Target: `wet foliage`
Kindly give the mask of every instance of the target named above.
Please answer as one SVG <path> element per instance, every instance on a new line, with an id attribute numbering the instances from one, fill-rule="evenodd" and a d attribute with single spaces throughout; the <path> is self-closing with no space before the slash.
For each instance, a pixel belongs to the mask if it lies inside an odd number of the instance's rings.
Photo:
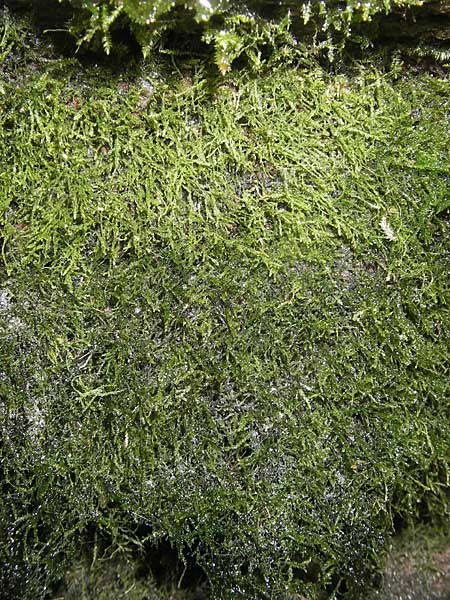
<path id="1" fill-rule="evenodd" d="M 100 3 L 95 0 L 69 0 L 70 5 L 83 8 L 75 12 L 71 22 L 71 31 L 81 45 L 102 46 L 107 54 L 111 51 L 113 44 L 112 31 L 125 27 L 129 29 L 146 56 L 158 49 L 175 52 L 184 50 L 182 45 L 199 49 L 206 43 L 212 50 L 215 64 L 222 74 L 229 71 L 233 62 L 243 61 L 253 69 L 259 69 L 268 57 L 279 54 L 295 56 L 303 46 L 314 47 L 318 52 L 327 53 L 330 60 L 350 41 L 366 49 L 378 31 L 381 18 L 394 14 L 400 22 L 400 32 L 408 29 L 406 15 L 412 16 L 412 21 L 421 20 L 422 0 L 369 0 L 362 2 L 353 0 L 299 1 L 252 0 L 244 1 L 210 0 L 110 0 Z M 448 42 L 448 16 L 438 29 Z M 437 4 L 425 0 L 425 4 L 433 7 Z M 448 15 L 448 9 L 444 4 L 444 12 Z"/>
<path id="2" fill-rule="evenodd" d="M 412 47 L 417 51 L 417 39 L 427 43 L 427 54 L 434 53 L 448 61 L 448 36 L 449 14 L 445 2 L 414 0 L 321 1 L 257 0 L 238 1 L 214 0 L 108 0 L 100 2 L 93 0 L 5 0 L 9 7 L 33 12 L 36 20 L 46 32 L 55 36 L 68 47 L 88 52 L 114 54 L 119 57 L 131 47 L 147 57 L 159 52 L 181 55 L 188 53 L 209 54 L 219 71 L 224 75 L 235 65 L 260 70 L 269 58 L 295 58 L 307 48 L 333 61 L 348 44 L 367 50 L 376 38 L 388 36 L 392 39 L 413 39 Z"/>
<path id="3" fill-rule="evenodd" d="M 128 597 L 293 598 L 356 597 L 371 585 L 396 522 L 449 516 L 449 221 L 448 176 L 449 80 L 443 75 L 404 73 L 398 61 L 388 72 L 361 63 L 348 72 L 329 74 L 311 59 L 296 67 L 282 66 L 257 79 L 241 75 L 214 82 L 194 63 L 170 74 L 151 62 L 131 70 L 82 69 L 75 60 L 61 59 L 40 48 L 5 13 L 0 38 L 0 216 L 2 260 L 0 270 L 0 429 L 1 437 L 0 588 L 7 598 L 22 600 L 58 596 L 97 598 L 103 588 Z"/>

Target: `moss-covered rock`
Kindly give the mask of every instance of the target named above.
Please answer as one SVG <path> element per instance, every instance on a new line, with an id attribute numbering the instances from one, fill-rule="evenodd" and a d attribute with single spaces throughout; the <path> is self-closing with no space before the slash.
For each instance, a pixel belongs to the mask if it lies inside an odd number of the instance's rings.
<path id="1" fill-rule="evenodd" d="M 95 597 L 104 573 L 106 589 L 118 594 L 132 586 L 157 594 L 158 572 L 165 565 L 181 588 L 191 576 L 193 590 L 209 582 L 211 598 L 318 598 L 338 593 L 354 598 L 371 583 L 396 522 L 449 516 L 449 414 L 448 143 L 449 80 L 442 76 L 405 74 L 397 63 L 390 73 L 362 64 L 350 72 L 331 75 L 311 60 L 302 69 L 283 67 L 258 79 L 235 75 L 213 87 L 200 67 L 167 75 L 148 63 L 136 71 L 83 70 L 77 63 L 32 46 L 26 33 L 5 17 L 1 31 L 0 144 L 0 397 L 0 591 L 10 600 L 45 598 L 63 588 Z"/>

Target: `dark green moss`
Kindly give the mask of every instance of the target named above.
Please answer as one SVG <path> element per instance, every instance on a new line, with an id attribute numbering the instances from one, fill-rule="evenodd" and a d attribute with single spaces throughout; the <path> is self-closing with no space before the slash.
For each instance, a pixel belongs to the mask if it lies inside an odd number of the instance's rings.
<path id="1" fill-rule="evenodd" d="M 120 575 L 115 594 L 133 579 L 142 594 L 157 598 L 156 573 L 148 565 L 151 549 L 168 545 L 180 558 L 173 571 L 182 581 L 182 561 L 204 573 L 216 598 L 278 598 L 332 596 L 336 590 L 355 598 L 379 566 L 396 518 L 415 520 L 448 515 L 449 440 L 448 381 L 448 79 L 426 76 L 407 78 L 361 66 L 353 75 L 329 75 L 318 67 L 276 70 L 257 80 L 235 77 L 214 90 L 200 69 L 164 77 L 151 68 L 109 78 L 81 71 L 75 62 L 41 61 L 38 71 L 15 72 L 5 56 L 1 86 L 0 134 L 2 257 L 0 295 L 0 358 L 2 502 L 0 506 L 2 585 L 11 598 L 37 598 L 55 593 L 68 568 L 66 594 L 77 571 L 96 577 L 98 561 L 107 556 Z M 93 581 L 80 588 L 86 598 L 99 593 Z M 188 591 L 204 584 L 201 574 Z"/>

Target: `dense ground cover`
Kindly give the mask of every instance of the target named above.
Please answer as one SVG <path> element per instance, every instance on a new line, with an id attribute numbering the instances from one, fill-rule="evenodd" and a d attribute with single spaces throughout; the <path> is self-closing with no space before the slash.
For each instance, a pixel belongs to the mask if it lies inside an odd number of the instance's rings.
<path id="1" fill-rule="evenodd" d="M 1 590 L 10 598 L 36 598 L 54 594 L 66 574 L 65 597 L 167 597 L 170 585 L 204 587 L 206 598 L 313 598 L 347 592 L 353 598 L 370 583 L 398 521 L 449 516 L 449 389 L 448 191 L 449 81 L 444 75 L 382 70 L 365 63 L 332 75 L 313 62 L 275 69 L 256 78 L 240 75 L 213 81 L 198 63 L 170 74 L 153 63 L 115 72 L 55 57 L 21 37 L 10 20 L 0 36 L 0 215 L 2 252 L 0 296 L 1 492 L 0 514 Z M 85 582 L 105 557 L 117 576 L 110 585 Z"/>

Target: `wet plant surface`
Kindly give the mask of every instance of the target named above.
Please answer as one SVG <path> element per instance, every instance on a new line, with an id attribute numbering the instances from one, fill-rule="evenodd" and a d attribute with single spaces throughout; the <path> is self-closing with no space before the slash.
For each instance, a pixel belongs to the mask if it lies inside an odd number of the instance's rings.
<path id="1" fill-rule="evenodd" d="M 276 68 L 258 77 L 234 75 L 213 80 L 199 63 L 181 67 L 144 63 L 132 68 L 83 67 L 74 59 L 62 59 L 8 17 L 0 37 L 0 207 L 2 260 L 0 271 L 1 556 L 0 583 L 8 598 L 80 597 L 169 598 L 323 598 L 365 595 L 383 561 L 395 523 L 449 516 L 449 393 L 448 186 L 449 82 L 445 75 L 379 69 L 365 62 L 333 75 L 308 58 L 300 66 Z"/>

